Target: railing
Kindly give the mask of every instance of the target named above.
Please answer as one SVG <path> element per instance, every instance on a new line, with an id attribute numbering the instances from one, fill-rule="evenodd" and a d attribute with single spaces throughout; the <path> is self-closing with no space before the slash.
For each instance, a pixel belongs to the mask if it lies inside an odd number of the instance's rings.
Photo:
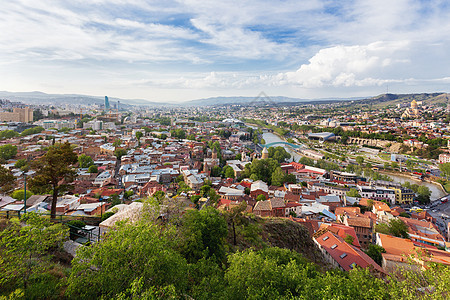
<path id="1" fill-rule="evenodd" d="M 97 226 L 101 223 L 101 219 L 100 217 L 92 216 L 83 216 L 63 215 L 56 215 L 56 217 L 54 221 L 63 223 L 67 222 L 71 220 L 78 220 L 82 221 L 86 224 L 89 225 Z M 8 219 L 16 217 L 19 218 L 25 213 L 22 211 L 0 211 L 0 217 L 3 217 Z M 50 218 L 51 215 L 47 213 L 38 213 L 39 215 Z"/>
<path id="2" fill-rule="evenodd" d="M 80 243 L 92 242 L 99 241 L 101 236 L 100 228 L 96 228 L 98 233 L 94 233 L 94 229 L 90 229 L 82 228 L 67 223 L 73 220 L 78 220 L 83 222 L 87 225 L 98 226 L 101 221 L 101 217 L 87 216 L 57 215 L 53 222 L 66 224 L 70 229 L 70 233 L 71 239 L 76 240 L 80 240 Z M 9 219 L 14 218 L 19 218 L 25 213 L 22 211 L 0 211 L 0 217 Z M 43 213 L 39 215 L 50 218 L 51 215 L 47 213 Z"/>

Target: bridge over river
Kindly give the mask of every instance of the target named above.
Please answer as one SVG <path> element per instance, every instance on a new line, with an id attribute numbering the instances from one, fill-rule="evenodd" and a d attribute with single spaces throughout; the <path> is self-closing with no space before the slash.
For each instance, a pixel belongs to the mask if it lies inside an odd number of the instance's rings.
<path id="1" fill-rule="evenodd" d="M 299 145 L 286 142 L 282 141 L 278 141 L 276 142 L 269 143 L 263 144 L 259 144 L 259 147 L 260 145 L 263 149 L 264 147 L 268 148 L 276 146 L 287 146 L 296 149 L 302 148 L 303 145 Z"/>

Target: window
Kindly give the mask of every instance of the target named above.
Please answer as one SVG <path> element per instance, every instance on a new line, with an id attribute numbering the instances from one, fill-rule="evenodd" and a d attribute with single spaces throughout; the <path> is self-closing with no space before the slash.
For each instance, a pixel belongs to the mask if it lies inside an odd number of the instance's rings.
<path id="1" fill-rule="evenodd" d="M 340 255 L 341 260 L 342 259 L 346 257 L 347 255 L 348 254 L 344 253 Z"/>
<path id="2" fill-rule="evenodd" d="M 326 235 L 323 239 L 323 241 L 325 241 L 330 237 L 327 236 Z"/>
<path id="3" fill-rule="evenodd" d="M 348 266 L 352 269 L 353 269 L 358 265 L 354 262 Z"/>
<path id="4" fill-rule="evenodd" d="M 335 244 L 331 246 L 331 249 L 335 249 L 337 246 L 337 244 Z"/>

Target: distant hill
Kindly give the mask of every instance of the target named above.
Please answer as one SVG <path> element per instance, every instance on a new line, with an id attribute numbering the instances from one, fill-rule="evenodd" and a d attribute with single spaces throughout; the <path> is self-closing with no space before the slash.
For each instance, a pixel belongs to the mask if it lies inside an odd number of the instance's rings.
<path id="1" fill-rule="evenodd" d="M 352 101 L 356 104 L 369 104 L 377 107 L 394 106 L 398 104 L 403 104 L 412 100 L 423 101 L 425 105 L 447 104 L 450 98 L 450 94 L 446 93 L 430 93 L 408 94 L 384 94 L 373 97 L 326 98 L 320 98 L 312 99 L 277 96 L 267 96 L 264 92 L 256 97 L 245 97 L 241 96 L 229 97 L 215 97 L 191 100 L 177 103 L 173 103 L 150 101 L 143 99 L 125 99 L 108 97 L 112 105 L 120 101 L 123 108 L 131 106 L 154 106 L 158 107 L 165 106 L 169 106 L 173 107 L 180 106 L 197 106 L 215 106 L 232 105 L 255 106 L 286 106 L 310 103 L 310 104 Z M 70 104 L 78 103 L 83 105 L 104 104 L 104 96 L 96 96 L 73 94 L 47 94 L 39 91 L 29 92 L 14 92 L 0 91 L 0 99 L 5 99 L 34 105 L 45 104 L 43 105 Z"/>
<path id="2" fill-rule="evenodd" d="M 343 98 L 324 98 L 314 99 L 294 98 L 279 96 L 268 96 L 264 94 L 260 94 L 259 96 L 255 97 L 244 97 L 240 96 L 232 97 L 214 97 L 183 102 L 179 105 L 188 106 L 213 106 L 232 105 L 255 106 L 266 106 L 279 105 L 287 105 L 307 103 L 312 102 L 328 102 L 345 101 L 358 100 L 363 97 Z"/>
<path id="3" fill-rule="evenodd" d="M 371 98 L 363 99 L 358 101 L 359 104 L 370 104 L 379 107 L 394 106 L 398 104 L 404 104 L 410 102 L 414 100 L 418 101 L 422 101 L 426 105 L 447 105 L 447 103 L 450 99 L 450 93 L 428 93 L 406 94 L 391 94 L 382 94 Z"/>
<path id="4" fill-rule="evenodd" d="M 125 99 L 109 97 L 110 102 L 113 104 L 120 100 L 122 108 L 128 105 L 147 106 L 211 106 L 234 105 L 262 106 L 285 105 L 293 105 L 303 103 L 313 103 L 320 102 L 322 103 L 340 101 L 358 100 L 363 97 L 343 98 L 326 98 L 314 99 L 294 98 L 279 96 L 270 97 L 263 93 L 255 97 L 244 97 L 240 96 L 232 97 L 215 97 L 191 100 L 177 103 L 173 103 L 151 101 L 143 99 Z M 0 99 L 7 99 L 11 101 L 17 101 L 29 104 L 37 105 L 42 104 L 46 105 L 65 104 L 71 104 L 78 103 L 83 105 L 104 104 L 104 96 L 94 96 L 74 94 L 47 94 L 39 91 L 27 92 L 14 92 L 0 91 Z"/>
<path id="5" fill-rule="evenodd" d="M 74 94 L 47 94 L 39 91 L 27 92 L 14 92 L 0 91 L 0 99 L 7 99 L 11 101 L 16 101 L 28 104 L 37 105 L 41 104 L 45 105 L 66 104 L 71 104 L 78 103 L 83 105 L 104 104 L 104 96 L 94 96 Z M 126 107 L 130 105 L 142 105 L 155 106 L 166 105 L 166 103 L 157 102 L 153 102 L 141 99 L 125 99 L 109 97 L 110 102 L 114 104 L 118 101 L 120 101 L 122 107 Z"/>

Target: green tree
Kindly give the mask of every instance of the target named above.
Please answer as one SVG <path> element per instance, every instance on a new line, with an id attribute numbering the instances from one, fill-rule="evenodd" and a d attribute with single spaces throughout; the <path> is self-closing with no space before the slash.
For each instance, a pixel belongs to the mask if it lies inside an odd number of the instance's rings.
<path id="1" fill-rule="evenodd" d="M 396 237 L 407 238 L 409 237 L 408 232 L 408 227 L 405 223 L 405 222 L 400 219 L 392 219 L 387 223 L 381 223 L 375 226 L 375 231 L 381 233 L 396 236 Z"/>
<path id="2" fill-rule="evenodd" d="M 425 186 L 421 185 L 422 186 L 418 186 L 417 191 L 418 196 L 417 199 L 420 203 L 425 204 L 429 203 L 430 201 L 431 192 L 429 188 Z"/>
<path id="3" fill-rule="evenodd" d="M 126 200 L 130 199 L 131 195 L 132 197 L 134 193 L 131 189 L 130 191 L 125 191 L 124 193 L 124 197 Z"/>
<path id="4" fill-rule="evenodd" d="M 221 177 L 222 173 L 222 169 L 218 166 L 213 166 L 211 169 L 211 177 Z"/>
<path id="5" fill-rule="evenodd" d="M 284 182 L 291 183 L 293 184 L 297 182 L 297 179 L 295 175 L 293 174 L 286 174 L 284 180 Z"/>
<path id="6" fill-rule="evenodd" d="M 364 163 L 364 158 L 361 156 L 357 156 L 356 159 L 355 159 L 358 164 L 361 165 Z"/>
<path id="7" fill-rule="evenodd" d="M 389 230 L 391 234 L 397 237 L 407 238 L 409 237 L 408 232 L 408 227 L 405 223 L 405 222 L 400 219 L 391 219 L 389 222 Z"/>
<path id="8" fill-rule="evenodd" d="M 236 227 L 242 224 L 243 223 L 243 219 L 242 215 L 245 211 L 247 208 L 247 202 L 243 201 L 237 206 L 232 207 L 229 211 L 224 211 L 224 216 L 227 221 L 231 226 L 232 233 L 233 237 L 233 245 L 236 246 L 237 244 L 237 240 Z"/>
<path id="9" fill-rule="evenodd" d="M 271 184 L 277 186 L 281 186 L 284 184 L 285 174 L 282 170 L 281 167 L 277 167 L 273 173 L 272 172 L 271 180 Z"/>
<path id="10" fill-rule="evenodd" d="M 233 168 L 230 166 L 225 166 L 223 169 L 224 176 L 227 178 L 235 178 L 235 176 Z"/>
<path id="11" fill-rule="evenodd" d="M 200 188 L 200 194 L 203 195 L 207 195 L 209 192 L 211 188 L 211 186 L 206 184 L 204 185 Z"/>
<path id="12" fill-rule="evenodd" d="M 153 195 L 154 199 L 155 198 L 161 203 L 164 199 L 166 195 L 164 191 L 156 191 Z"/>
<path id="13" fill-rule="evenodd" d="M 137 140 L 140 141 L 140 140 L 143 136 L 143 133 L 140 131 L 136 131 L 135 135 Z"/>
<path id="14" fill-rule="evenodd" d="M 17 152 L 17 146 L 14 146 L 10 144 L 5 144 L 7 145 L 0 146 L 0 160 L 5 161 L 12 158 L 16 156 Z"/>
<path id="15" fill-rule="evenodd" d="M 210 189 L 208 192 L 208 196 L 209 200 L 212 205 L 216 205 L 219 199 L 220 199 L 220 195 L 218 195 L 214 189 Z"/>
<path id="16" fill-rule="evenodd" d="M 223 262 L 225 259 L 225 239 L 228 231 L 226 221 L 219 211 L 209 206 L 208 208 L 200 210 L 187 210 L 182 219 L 181 232 L 182 238 L 180 247 L 180 251 L 189 262 L 195 262 L 203 258 L 211 258 L 218 262 Z"/>
<path id="17" fill-rule="evenodd" d="M 394 170 L 398 168 L 399 166 L 400 165 L 396 162 L 391 162 L 391 166 Z"/>
<path id="18" fill-rule="evenodd" d="M 51 249 L 61 248 L 63 241 L 67 239 L 68 235 L 68 229 L 61 224 L 54 224 L 34 213 L 28 213 L 22 216 L 22 222 L 28 226 L 23 226 L 18 219 L 14 219 L 7 223 L 6 228 L 0 231 L 0 287 L 2 295 L 9 288 L 11 292 L 16 288 L 21 287 L 25 293 L 25 297 L 30 296 L 28 292 L 32 279 L 37 277 L 50 268 Z M 45 298 L 46 291 L 41 290 L 40 295 Z"/>
<path id="19" fill-rule="evenodd" d="M 49 148 L 45 155 L 33 162 L 31 167 L 36 171 L 35 175 L 30 181 L 30 189 L 36 191 L 45 191 L 52 190 L 51 213 L 51 217 L 53 220 L 56 216 L 56 207 L 58 196 L 60 195 L 69 188 L 69 184 L 73 181 L 76 175 L 76 172 L 72 166 L 77 162 L 77 156 L 68 142 L 61 144 L 56 144 L 50 147 Z"/>
<path id="20" fill-rule="evenodd" d="M 15 137 L 19 136 L 19 135 L 16 131 L 12 130 L 4 130 L 6 131 L 1 131 L 0 134 L 0 138 L 1 140 L 14 138 Z"/>
<path id="21" fill-rule="evenodd" d="M 121 144 L 121 140 L 120 139 L 116 139 L 113 143 L 112 145 L 115 147 L 119 147 Z"/>
<path id="22" fill-rule="evenodd" d="M 269 154 L 269 158 L 272 158 L 276 160 L 280 163 L 281 163 L 290 158 L 291 158 L 291 155 L 286 151 L 284 147 L 279 146 L 277 147 L 270 147 L 268 150 Z"/>
<path id="23" fill-rule="evenodd" d="M 118 224 L 115 229 L 108 232 L 101 242 L 88 247 L 84 247 L 78 250 L 77 255 L 72 262 L 72 267 L 67 293 L 71 298 L 82 299 L 97 299 L 102 298 L 111 299 L 122 293 L 128 293 L 134 281 L 142 279 L 145 289 L 157 289 L 172 286 L 179 291 L 185 291 L 188 285 L 187 276 L 188 266 L 185 259 L 174 250 L 177 245 L 174 229 L 168 225 L 164 230 L 159 226 L 147 221 L 141 220 L 134 224 Z"/>
<path id="24" fill-rule="evenodd" d="M 24 200 L 25 193 L 23 189 L 17 189 L 19 190 L 15 190 L 11 195 L 11 197 L 15 199 L 21 201 L 19 200 Z M 27 199 L 31 197 L 31 196 L 35 194 L 27 189 L 27 196 L 26 194 Z"/>
<path id="25" fill-rule="evenodd" d="M 67 127 L 62 127 L 62 128 L 57 131 L 59 132 L 68 133 L 71 129 Z"/>
<path id="26" fill-rule="evenodd" d="M 382 253 L 384 253 L 386 252 L 384 248 L 378 245 L 370 244 L 365 252 L 365 253 L 373 259 L 377 264 L 381 266 L 382 264 Z"/>
<path id="27" fill-rule="evenodd" d="M 26 159 L 21 159 L 17 160 L 17 161 L 14 166 L 15 168 L 22 169 L 24 167 L 28 166 L 28 163 Z"/>
<path id="28" fill-rule="evenodd" d="M 250 194 L 251 191 L 249 187 L 245 187 L 244 193 L 247 195 L 251 195 Z"/>
<path id="29" fill-rule="evenodd" d="M 24 130 L 21 134 L 21 136 L 26 136 L 39 133 L 45 130 L 44 129 L 42 126 L 38 126 L 36 127 L 31 128 Z"/>
<path id="30" fill-rule="evenodd" d="M 310 166 L 314 166 L 314 162 L 311 158 L 305 157 L 304 156 L 300 158 L 299 163 Z"/>
<path id="31" fill-rule="evenodd" d="M 88 173 L 98 173 L 98 166 L 96 165 L 90 165 L 88 168 Z"/>
<path id="32" fill-rule="evenodd" d="M 266 200 L 266 196 L 263 194 L 261 194 L 256 197 L 256 201 L 262 201 Z"/>
<path id="33" fill-rule="evenodd" d="M 320 282 L 320 276 L 313 266 L 307 263 L 305 259 L 299 254 L 287 249 L 271 248 L 258 251 L 248 250 L 230 255 L 228 259 L 229 266 L 225 274 L 225 278 L 227 285 L 225 292 L 227 299 L 280 299 L 295 298 L 300 296 L 304 299 L 329 299 L 325 297 L 317 297 L 305 295 L 307 290 L 313 288 L 310 284 L 309 277 Z M 325 283 L 321 282 L 318 285 Z"/>
<path id="34" fill-rule="evenodd" d="M 182 129 L 174 129 L 170 131 L 171 138 L 172 137 L 180 139 L 185 139 L 186 137 L 186 132 Z"/>
<path id="35" fill-rule="evenodd" d="M 242 174 L 242 178 L 249 178 L 255 180 L 262 180 L 270 185 L 271 183 L 273 173 L 280 165 L 277 161 L 271 158 L 265 159 L 255 160 L 250 164 L 246 165 Z"/>
<path id="36" fill-rule="evenodd" d="M 345 238 L 344 239 L 345 242 L 351 245 L 353 244 L 354 238 L 354 237 L 348 234 L 347 234 Z"/>
<path id="37" fill-rule="evenodd" d="M 441 163 L 443 164 L 439 164 L 439 168 L 441 172 L 445 175 L 446 178 L 449 178 L 450 174 L 450 163 Z"/>
<path id="38" fill-rule="evenodd" d="M 7 169 L 2 166 L 0 166 L 0 192 L 5 194 L 8 193 L 14 188 L 16 180 L 15 176 L 11 173 L 11 171 Z"/>
<path id="39" fill-rule="evenodd" d="M 119 161 L 122 157 L 123 156 L 127 154 L 127 150 L 122 148 L 117 148 L 114 152 L 114 154 L 117 158 Z"/>
<path id="40" fill-rule="evenodd" d="M 350 190 L 346 192 L 346 195 L 350 197 L 356 197 L 360 198 L 361 196 L 358 191 L 358 190 L 354 188 L 350 188 Z"/>
<path id="41" fill-rule="evenodd" d="M 85 155 L 86 154 L 81 154 L 78 158 L 79 167 L 82 168 L 88 168 L 94 164 L 94 161 L 91 156 Z"/>

